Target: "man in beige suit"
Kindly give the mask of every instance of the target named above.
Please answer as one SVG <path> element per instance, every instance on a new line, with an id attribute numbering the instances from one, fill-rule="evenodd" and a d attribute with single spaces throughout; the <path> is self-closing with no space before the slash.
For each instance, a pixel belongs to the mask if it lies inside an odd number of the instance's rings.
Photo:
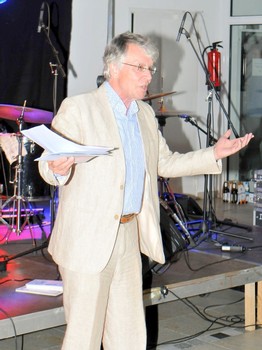
<path id="1" fill-rule="evenodd" d="M 125 33 L 115 37 L 105 51 L 104 58 L 104 75 L 107 81 L 93 92 L 65 99 L 52 123 L 52 127 L 55 131 L 76 142 L 86 145 L 98 145 L 115 147 L 111 155 L 98 157 L 89 162 L 75 164 L 74 158 L 63 158 L 50 162 L 39 162 L 40 171 L 44 179 L 52 185 L 59 185 L 59 206 L 49 246 L 49 250 L 59 267 L 64 284 L 64 304 L 67 327 L 62 349 L 67 350 L 99 350 L 102 341 L 105 350 L 146 350 L 146 334 L 142 293 L 141 252 L 159 263 L 164 263 L 164 259 L 159 222 L 159 204 L 157 180 L 158 175 L 165 177 L 177 177 L 207 173 L 216 174 L 221 172 L 221 159 L 238 151 L 248 144 L 253 135 L 249 134 L 236 140 L 229 140 L 230 131 L 220 138 L 214 147 L 185 154 L 172 153 L 158 129 L 158 125 L 152 108 L 143 100 L 155 70 L 154 65 L 158 55 L 158 51 L 148 38 L 129 33 Z"/>

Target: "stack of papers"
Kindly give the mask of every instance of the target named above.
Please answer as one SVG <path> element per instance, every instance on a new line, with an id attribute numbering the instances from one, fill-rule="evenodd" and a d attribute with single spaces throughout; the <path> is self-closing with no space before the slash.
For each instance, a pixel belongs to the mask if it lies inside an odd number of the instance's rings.
<path id="1" fill-rule="evenodd" d="M 39 279 L 35 279 L 25 284 L 24 286 L 16 288 L 16 292 L 45 295 L 50 296 L 57 296 L 63 293 L 63 282 L 59 280 L 53 280 Z"/>
<path id="2" fill-rule="evenodd" d="M 95 157 L 103 155 L 108 155 L 113 149 L 112 147 L 96 146 L 90 146 L 80 145 L 64 138 L 49 129 L 44 125 L 40 125 L 26 130 L 22 130 L 21 133 L 29 139 L 36 143 L 48 152 L 48 154 L 34 160 L 54 160 L 61 157 L 75 157 L 75 162 L 85 162 Z"/>

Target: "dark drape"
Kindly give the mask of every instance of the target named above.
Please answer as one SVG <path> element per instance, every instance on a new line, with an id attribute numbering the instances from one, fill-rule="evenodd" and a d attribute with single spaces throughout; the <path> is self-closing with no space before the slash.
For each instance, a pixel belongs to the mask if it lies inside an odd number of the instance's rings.
<path id="1" fill-rule="evenodd" d="M 50 111 L 54 111 L 54 103 L 53 98 L 55 83 L 55 74 L 51 74 L 50 63 L 57 64 L 56 58 L 43 30 L 38 34 L 38 27 L 41 5 L 44 4 L 44 13 L 43 20 L 46 27 L 48 23 L 48 7 L 50 10 L 50 40 L 58 54 L 59 59 L 67 76 L 67 65 L 69 53 L 71 26 L 71 18 L 72 0 L 63 0 L 47 1 L 43 2 L 39 0 L 9 0 L 4 4 L 0 5 L 0 38 L 1 45 L 0 52 L 0 104 L 23 105 L 25 99 L 27 102 L 27 106 L 46 110 Z M 56 104 L 58 109 L 67 92 L 67 77 L 64 78 L 58 69 L 57 84 L 57 93 Z"/>
<path id="2" fill-rule="evenodd" d="M 7 107 L 22 107 L 26 99 L 26 106 L 30 111 L 29 116 L 34 118 L 22 123 L 22 129 L 27 129 L 42 123 L 49 127 L 52 119 L 47 122 L 39 122 L 35 115 L 41 110 L 49 116 L 54 114 L 67 94 L 67 66 L 70 47 L 72 0 L 55 0 L 51 1 L 29 0 L 7 0 L 7 2 L 0 5 L 0 134 L 18 133 L 17 117 L 11 116 Z M 42 151 L 38 146 L 24 140 L 27 153 L 23 160 L 22 173 L 22 195 L 28 197 L 38 197 L 46 195 L 49 191 L 38 173 L 37 163 L 33 161 Z M 0 184 L 4 184 L 3 194 L 13 194 L 16 162 L 11 166 L 7 160 L 0 144 Z M 38 27 L 41 7 L 44 7 L 43 22 L 45 27 L 49 27 L 49 41 L 43 29 L 39 32 Z M 60 69 L 56 69 L 56 65 L 60 62 L 66 77 L 62 76 Z M 54 70 L 57 74 L 53 74 L 50 67 L 51 62 L 54 66 Z"/>

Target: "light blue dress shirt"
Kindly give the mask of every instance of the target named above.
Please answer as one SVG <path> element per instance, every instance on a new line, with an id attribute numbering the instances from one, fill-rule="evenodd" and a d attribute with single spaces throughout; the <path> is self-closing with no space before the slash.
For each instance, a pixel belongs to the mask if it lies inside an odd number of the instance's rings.
<path id="1" fill-rule="evenodd" d="M 125 157 L 125 163 L 126 171 L 124 195 L 124 203 L 122 215 L 126 215 L 132 213 L 139 213 L 141 207 L 144 185 L 145 169 L 144 150 L 140 131 L 137 117 L 138 107 L 137 103 L 133 101 L 128 109 L 128 111 L 123 102 L 107 81 L 106 84 L 106 89 L 109 99 L 109 101 L 114 113 L 118 127 L 121 139 Z"/>

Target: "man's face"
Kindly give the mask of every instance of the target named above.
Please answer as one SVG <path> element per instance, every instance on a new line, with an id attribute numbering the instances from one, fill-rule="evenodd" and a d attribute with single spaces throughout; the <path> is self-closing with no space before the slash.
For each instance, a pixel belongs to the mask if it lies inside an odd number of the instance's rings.
<path id="1" fill-rule="evenodd" d="M 144 49 L 134 44 L 129 44 L 127 50 L 126 54 L 122 60 L 122 64 L 118 65 L 113 63 L 110 68 L 110 76 L 109 82 L 114 89 L 119 95 L 127 107 L 128 107 L 133 100 L 142 99 L 145 97 L 148 87 L 148 86 L 152 79 L 151 71 L 147 69 L 138 69 L 138 66 L 148 68 L 152 67 L 153 62 L 150 56 L 148 56 Z"/>

